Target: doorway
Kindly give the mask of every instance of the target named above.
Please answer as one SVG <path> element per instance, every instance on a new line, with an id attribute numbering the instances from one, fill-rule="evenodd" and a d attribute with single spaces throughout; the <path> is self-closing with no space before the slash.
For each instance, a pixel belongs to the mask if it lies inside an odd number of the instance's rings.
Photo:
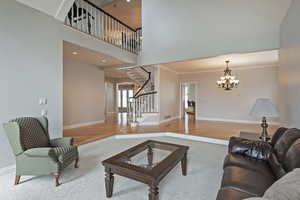
<path id="1" fill-rule="evenodd" d="M 189 118 L 196 119 L 196 84 L 194 83 L 182 83 L 181 86 L 181 117 L 184 118 Z"/>

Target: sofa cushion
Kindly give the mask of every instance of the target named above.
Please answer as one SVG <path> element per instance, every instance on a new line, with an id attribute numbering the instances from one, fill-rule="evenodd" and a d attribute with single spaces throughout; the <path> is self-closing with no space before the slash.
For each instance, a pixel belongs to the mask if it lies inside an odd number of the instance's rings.
<path id="1" fill-rule="evenodd" d="M 291 129 L 289 129 L 279 138 L 277 142 L 274 146 L 274 151 L 277 157 L 279 162 L 283 162 L 285 157 L 285 155 L 289 148 L 294 142 L 295 141 L 299 138 L 300 138 L 300 130 L 295 128 Z"/>
<path id="2" fill-rule="evenodd" d="M 271 170 L 267 162 L 262 160 L 259 160 L 245 156 L 236 154 L 228 154 L 225 159 L 223 168 L 224 167 L 225 168 L 229 166 L 236 166 L 247 169 L 256 171 L 263 174 L 264 175 L 270 175 L 273 179 L 273 174 L 269 172 L 271 172 Z"/>
<path id="3" fill-rule="evenodd" d="M 30 148 L 48 147 L 50 146 L 49 141 L 48 135 L 46 133 L 44 129 L 40 123 L 36 118 L 28 117 L 21 117 L 23 118 L 18 118 L 10 121 L 12 122 L 16 122 L 18 125 L 20 129 L 20 137 L 21 143 L 23 150 L 32 149 Z"/>
<path id="4" fill-rule="evenodd" d="M 278 179 L 285 175 L 287 170 L 283 169 L 283 167 L 281 163 L 280 164 L 275 154 L 273 152 L 272 155 L 270 157 L 268 161 L 269 165 L 276 177 Z"/>
<path id="5" fill-rule="evenodd" d="M 231 188 L 223 188 L 219 190 L 218 194 L 216 199 L 219 200 L 232 200 L 230 199 L 238 200 L 242 200 L 246 198 L 253 197 L 253 195 L 247 193 Z"/>
<path id="6" fill-rule="evenodd" d="M 276 144 L 280 137 L 284 134 L 287 129 L 288 131 L 288 129 L 284 127 L 281 127 L 278 129 L 277 130 L 274 134 L 271 140 L 270 144 L 273 146 Z"/>
<path id="7" fill-rule="evenodd" d="M 283 162 L 283 168 L 288 172 L 289 172 L 296 168 L 300 168 L 300 139 L 297 139 L 291 146 L 288 150 L 285 156 L 285 158 Z"/>
<path id="8" fill-rule="evenodd" d="M 270 171 L 269 174 L 265 174 L 265 175 L 259 172 L 245 168 L 236 166 L 229 166 L 224 169 L 224 172 L 222 182 L 222 188 L 227 188 L 229 187 L 250 194 L 254 196 L 262 196 L 266 190 L 268 188 L 275 182 L 275 178 L 273 177 L 272 176 Z"/>

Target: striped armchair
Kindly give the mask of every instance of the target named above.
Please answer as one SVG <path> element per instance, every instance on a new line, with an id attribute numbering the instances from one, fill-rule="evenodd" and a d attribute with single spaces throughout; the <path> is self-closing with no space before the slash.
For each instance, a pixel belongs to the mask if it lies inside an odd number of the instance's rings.
<path id="1" fill-rule="evenodd" d="M 37 175 L 35 176 L 53 174 L 56 186 L 60 185 L 59 180 L 60 172 L 74 161 L 75 161 L 75 168 L 78 168 L 78 164 L 79 158 L 77 146 L 73 146 L 73 138 L 64 138 L 50 139 L 48 132 L 48 120 L 44 117 L 37 118 L 29 117 L 22 117 L 10 121 L 4 124 L 4 128 L 16 158 L 16 172 L 15 185 L 19 184 L 20 178 L 23 175 Z"/>

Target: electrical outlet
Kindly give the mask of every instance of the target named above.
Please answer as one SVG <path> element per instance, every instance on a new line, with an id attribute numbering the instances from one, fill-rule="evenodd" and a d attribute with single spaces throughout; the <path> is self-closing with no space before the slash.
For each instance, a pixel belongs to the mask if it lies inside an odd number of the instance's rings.
<path id="1" fill-rule="evenodd" d="M 41 115 L 43 116 L 47 116 L 47 110 L 43 110 L 45 109 L 41 110 Z"/>

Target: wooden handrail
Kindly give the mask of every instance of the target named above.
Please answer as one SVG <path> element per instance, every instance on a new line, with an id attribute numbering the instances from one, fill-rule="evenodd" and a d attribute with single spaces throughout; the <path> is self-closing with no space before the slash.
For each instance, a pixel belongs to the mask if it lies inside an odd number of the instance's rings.
<path id="1" fill-rule="evenodd" d="M 139 88 L 139 90 L 135 93 L 134 97 L 137 97 L 139 94 L 141 92 L 151 79 L 151 72 L 147 71 L 144 67 L 140 67 L 141 69 L 147 73 L 148 73 L 148 78 L 142 86 L 143 87 Z"/>
<path id="2" fill-rule="evenodd" d="M 132 97 L 136 99 L 142 96 L 150 95 L 155 94 L 157 94 L 157 91 L 151 91 L 153 92 L 149 92 L 141 94 L 135 97 Z"/>

